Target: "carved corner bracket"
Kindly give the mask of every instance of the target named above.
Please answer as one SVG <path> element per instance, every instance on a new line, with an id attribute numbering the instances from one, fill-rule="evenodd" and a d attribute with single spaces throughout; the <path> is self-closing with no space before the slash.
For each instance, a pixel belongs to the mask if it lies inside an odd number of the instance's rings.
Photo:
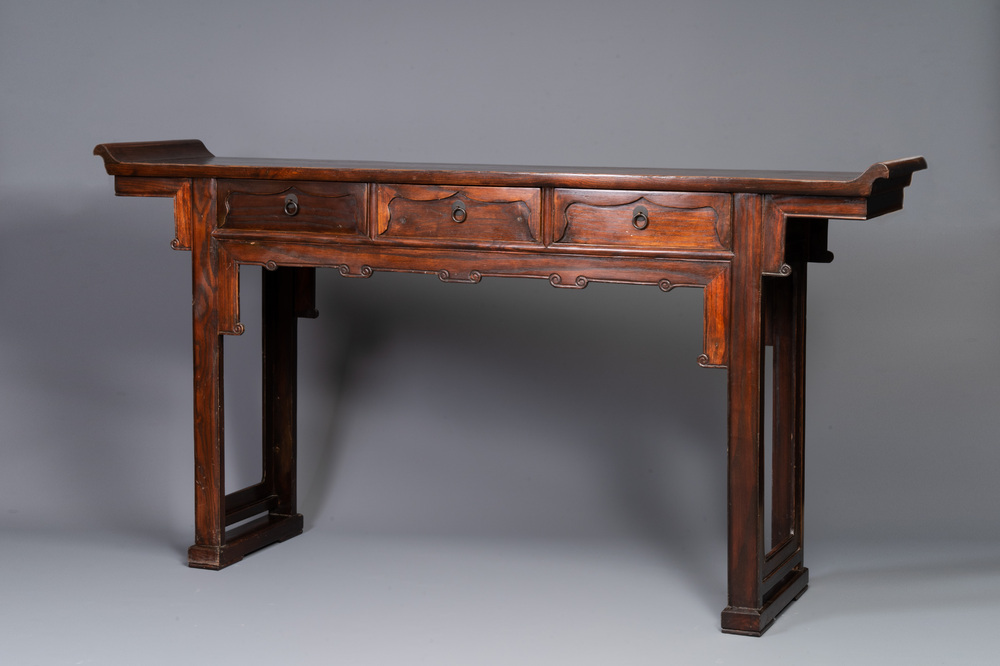
<path id="1" fill-rule="evenodd" d="M 192 194 L 193 190 L 192 180 L 185 178 L 160 178 L 115 176 L 115 192 L 117 196 L 161 197 L 174 199 L 175 236 L 171 241 L 171 247 L 176 250 L 190 250 L 192 233 L 190 212 L 193 204 Z"/>
<path id="2" fill-rule="evenodd" d="M 727 368 L 729 361 L 728 329 L 730 317 L 731 267 L 726 264 L 708 283 L 704 289 L 704 317 L 703 352 L 697 359 L 699 366 L 711 368 Z"/>

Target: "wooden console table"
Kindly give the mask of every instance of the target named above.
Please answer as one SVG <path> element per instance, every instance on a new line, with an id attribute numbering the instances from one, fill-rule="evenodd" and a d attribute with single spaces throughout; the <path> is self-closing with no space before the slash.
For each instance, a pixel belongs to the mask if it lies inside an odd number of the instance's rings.
<path id="1" fill-rule="evenodd" d="M 303 521 L 296 508 L 296 318 L 314 316 L 315 267 L 333 267 L 346 277 L 368 277 L 378 270 L 436 274 L 444 282 L 479 282 L 484 276 L 545 278 L 555 287 L 582 288 L 592 281 L 656 286 L 665 292 L 679 286 L 704 288 L 704 347 L 700 365 L 728 369 L 728 606 L 722 611 L 722 629 L 731 633 L 760 635 L 783 609 L 807 589 L 808 571 L 803 564 L 803 463 L 807 262 L 831 262 L 827 246 L 828 218 L 867 219 L 900 209 L 913 172 L 927 167 L 923 157 L 878 163 L 861 173 L 548 168 L 217 158 L 198 140 L 97 145 L 118 195 L 174 197 L 175 248 L 192 251 L 193 305 L 195 490 L 195 543 L 189 550 L 189 566 L 220 570 L 263 546 L 301 534 Z M 224 467 L 223 335 L 243 333 L 239 315 L 239 267 L 247 264 L 263 266 L 263 475 L 259 484 L 226 493 Z M 764 408 L 770 401 L 773 414 L 770 534 L 765 534 Z M 773 372 L 773 396 L 763 394 L 766 372 Z M 765 346 L 773 346 L 773 368 L 765 368 Z"/>

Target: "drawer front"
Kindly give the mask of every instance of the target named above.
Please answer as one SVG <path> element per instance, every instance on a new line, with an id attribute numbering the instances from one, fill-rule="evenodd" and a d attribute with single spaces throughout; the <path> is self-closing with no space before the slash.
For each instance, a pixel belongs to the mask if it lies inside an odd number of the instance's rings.
<path id="1" fill-rule="evenodd" d="M 555 225 L 553 237 L 555 245 L 590 245 L 654 249 L 699 250 L 730 250 L 732 244 L 731 199 L 729 194 L 708 193 L 619 191 L 571 189 L 560 189 L 555 192 Z"/>
<path id="2" fill-rule="evenodd" d="M 366 184 L 321 182 L 220 180 L 218 185 L 219 215 L 219 226 L 224 228 L 264 230 L 309 231 L 339 234 L 351 234 L 364 233 Z"/>
<path id="3" fill-rule="evenodd" d="M 417 185 L 379 185 L 378 190 L 378 236 L 385 238 L 470 241 L 489 243 L 538 243 L 540 238 L 540 190 L 534 188 L 466 187 L 461 188 Z"/>

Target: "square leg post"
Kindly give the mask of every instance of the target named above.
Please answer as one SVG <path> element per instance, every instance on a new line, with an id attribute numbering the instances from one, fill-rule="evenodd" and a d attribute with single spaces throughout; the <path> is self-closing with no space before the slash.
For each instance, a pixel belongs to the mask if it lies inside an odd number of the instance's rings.
<path id="1" fill-rule="evenodd" d="M 297 454 L 297 320 L 304 295 L 311 311 L 311 292 L 315 269 L 304 268 L 278 267 L 263 272 L 263 450 L 263 483 L 275 498 L 271 515 L 296 518 L 301 532 L 302 517 L 297 512 L 296 458 Z"/>
<path id="2" fill-rule="evenodd" d="M 770 542 L 765 571 L 773 577 L 789 575 L 803 569 L 803 539 L 805 396 L 807 267 L 803 252 L 805 227 L 799 225 L 789 225 L 787 254 L 792 271 L 788 277 L 767 279 L 767 309 L 773 354 L 773 378 L 772 497 L 772 513 Z"/>
<path id="3" fill-rule="evenodd" d="M 195 502 L 195 544 L 188 549 L 189 566 L 221 569 L 226 539 L 225 529 L 224 410 L 223 354 L 224 348 L 220 327 L 220 304 L 218 247 L 210 235 L 216 222 L 215 180 L 198 179 L 193 181 L 189 210 L 176 211 L 178 216 L 187 216 L 186 222 L 191 234 L 192 267 L 193 325 Z"/>

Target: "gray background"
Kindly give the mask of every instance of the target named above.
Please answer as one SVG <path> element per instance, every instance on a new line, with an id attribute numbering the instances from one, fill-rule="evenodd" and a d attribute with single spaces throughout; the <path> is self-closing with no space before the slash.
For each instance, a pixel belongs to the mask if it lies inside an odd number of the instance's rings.
<path id="1" fill-rule="evenodd" d="M 265 663 L 287 653 L 288 663 L 791 663 L 805 654 L 814 662 L 993 663 L 989 641 L 1000 613 L 999 381 L 1000 371 L 1000 4 L 994 1 L 674 2 L 198 2 L 0 2 L 0 386 L 0 658 L 18 664 L 148 664 L 204 657 L 223 663 Z M 859 170 L 876 161 L 925 154 L 931 169 L 916 174 L 903 211 L 869 222 L 831 222 L 830 245 L 838 259 L 810 271 L 807 516 L 811 589 L 761 642 L 718 634 L 718 613 L 725 604 L 725 372 L 699 368 L 701 293 L 593 285 L 580 292 L 556 290 L 543 282 L 487 280 L 476 286 L 441 285 L 434 277 L 379 274 L 364 282 L 321 273 L 320 319 L 301 323 L 300 495 L 307 533 L 218 574 L 182 567 L 192 533 L 189 258 L 171 251 L 170 200 L 117 198 L 92 147 L 101 142 L 197 137 L 218 155 L 534 164 Z M 245 336 L 226 339 L 231 484 L 254 481 L 258 375 L 257 270 L 243 271 Z"/>

